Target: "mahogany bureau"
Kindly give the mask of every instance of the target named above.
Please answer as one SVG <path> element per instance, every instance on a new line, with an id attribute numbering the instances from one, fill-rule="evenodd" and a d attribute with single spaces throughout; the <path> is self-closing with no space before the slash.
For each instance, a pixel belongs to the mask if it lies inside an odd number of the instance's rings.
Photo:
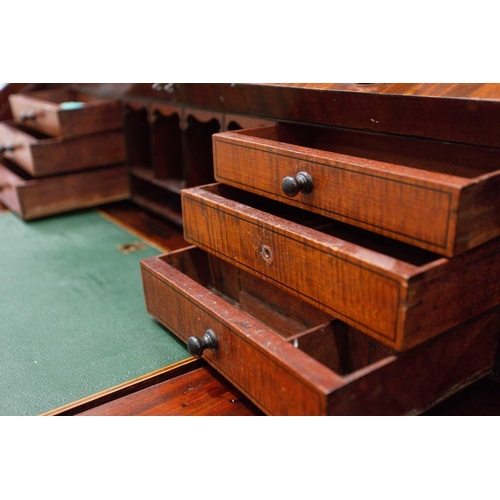
<path id="1" fill-rule="evenodd" d="M 186 240 L 196 246 L 147 260 L 141 263 L 147 311 L 185 342 L 194 356 L 202 356 L 268 415 L 419 414 L 454 392 L 492 371 L 498 346 L 500 293 L 496 282 L 499 268 L 498 137 L 494 132 L 500 124 L 500 89 L 498 85 L 343 84 L 162 84 L 153 88 L 134 84 L 118 89 L 126 99 L 163 100 L 168 106 L 197 107 L 209 114 L 233 112 L 277 121 L 269 126 L 250 125 L 242 130 L 226 129 L 213 136 L 214 183 L 182 189 L 182 222 Z"/>

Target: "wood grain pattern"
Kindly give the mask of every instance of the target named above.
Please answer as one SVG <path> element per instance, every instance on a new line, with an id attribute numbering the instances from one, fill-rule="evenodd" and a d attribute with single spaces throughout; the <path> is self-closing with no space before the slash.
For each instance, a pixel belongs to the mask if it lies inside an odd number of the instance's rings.
<path id="1" fill-rule="evenodd" d="M 362 130 L 428 138 L 487 146 L 500 147 L 500 139 L 497 131 L 500 127 L 500 84 L 496 83 L 404 83 L 380 83 L 368 85 L 340 83 L 323 84 L 235 83 L 179 83 L 172 93 L 154 91 L 149 84 L 74 84 L 79 88 L 92 91 L 104 96 L 122 96 L 160 100 L 211 108 L 234 113 L 241 113 L 277 119 L 336 126 Z"/>
<path id="2" fill-rule="evenodd" d="M 419 414 L 448 395 L 490 372 L 493 368 L 500 331 L 500 309 L 493 309 L 407 352 L 398 354 L 393 351 L 373 350 L 363 334 L 334 321 L 287 338 L 276 333 L 259 320 L 244 312 L 212 290 L 203 252 L 192 248 L 144 260 L 141 266 L 148 312 L 183 340 L 193 334 L 200 335 L 209 327 L 219 336 L 219 351 L 205 351 L 203 357 L 266 413 L 276 415 L 386 415 Z M 410 373 L 412 382 L 408 384 Z"/>
<path id="3" fill-rule="evenodd" d="M 3 156 L 18 165 L 34 177 L 42 177 L 55 174 L 78 171 L 91 168 L 121 163 L 125 162 L 125 147 L 122 129 L 93 135 L 89 135 L 66 140 L 47 138 L 29 133 L 25 130 L 14 126 L 3 121 L 0 125 L 0 144 L 11 144 L 15 147 L 14 151 L 5 151 Z"/>
<path id="4" fill-rule="evenodd" d="M 69 138 L 117 129 L 122 127 L 120 104 L 118 100 L 103 100 L 89 94 L 75 92 L 67 88 L 59 88 L 9 95 L 9 101 L 15 122 L 54 137 Z M 60 104 L 64 102 L 84 102 L 84 107 L 77 109 L 61 109 Z M 35 118 L 27 120 L 22 120 L 21 115 L 26 112 L 34 113 Z"/>
<path id="5" fill-rule="evenodd" d="M 321 214 L 450 257 L 467 250 L 500 235 L 500 199 L 492 194 L 500 187 L 500 150 L 472 147 L 317 127 L 303 127 L 290 124 L 217 134 L 213 136 L 215 177 L 218 181 Z M 294 176 L 301 171 L 307 172 L 313 179 L 313 191 L 290 197 L 282 193 L 281 182 L 287 176 Z"/>
<path id="6" fill-rule="evenodd" d="M 129 187 L 126 167 L 121 165 L 37 179 L 31 178 L 9 163 L 0 164 L 0 201 L 27 221 L 47 216 L 90 207 L 102 204 L 125 199 L 129 197 Z"/>
<path id="7" fill-rule="evenodd" d="M 325 409 L 326 400 L 321 395 L 334 389 L 342 381 L 339 377 L 285 341 L 262 323 L 236 308 L 214 293 L 203 287 L 204 281 L 198 282 L 168 264 L 169 260 L 184 270 L 194 265 L 192 253 L 198 259 L 203 257 L 199 250 L 192 248 L 168 254 L 162 258 L 146 259 L 141 264 L 141 268 L 148 312 L 185 342 L 190 335 L 201 336 L 209 327 L 215 331 L 219 339 L 221 350 L 216 352 L 206 351 L 204 358 L 261 408 L 270 414 L 317 414 Z M 285 394 L 295 394 L 296 401 L 288 401 Z M 199 269 L 206 279 L 206 263 Z"/>
<path id="8" fill-rule="evenodd" d="M 51 410 L 41 415 L 44 416 L 70 416 L 77 415 L 120 398 L 163 382 L 197 369 L 201 367 L 203 362 L 193 358 L 189 358 L 172 365 L 167 366 L 99 392 Z"/>
<path id="9" fill-rule="evenodd" d="M 170 379 L 91 409 L 81 412 L 78 416 L 221 416 L 261 416 L 262 412 L 213 369 L 209 366 L 204 366 Z"/>
<path id="10" fill-rule="evenodd" d="M 500 272 L 500 239 L 496 239 L 450 260 L 381 238 L 377 241 L 370 233 L 323 220 L 316 230 L 296 222 L 291 211 L 280 213 L 281 205 L 263 205 L 265 200 L 220 184 L 183 190 L 184 235 L 186 240 L 205 250 L 278 286 L 368 334 L 381 342 L 399 350 L 406 350 L 461 323 L 500 303 L 500 291 L 491 276 Z"/>

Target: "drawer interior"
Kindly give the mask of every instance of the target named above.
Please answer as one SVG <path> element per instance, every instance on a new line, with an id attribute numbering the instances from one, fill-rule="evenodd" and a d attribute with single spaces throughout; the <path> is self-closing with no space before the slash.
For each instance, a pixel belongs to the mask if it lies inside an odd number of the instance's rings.
<path id="1" fill-rule="evenodd" d="M 287 221 L 293 222 L 321 232 L 322 234 L 334 237 L 357 246 L 388 256 L 416 267 L 425 265 L 442 258 L 436 254 L 371 232 L 366 230 L 331 219 L 291 206 L 286 205 L 263 197 L 222 184 L 203 185 L 204 190 L 219 197 L 222 203 L 226 200 L 243 204 L 256 210 L 262 211 Z"/>
<path id="2" fill-rule="evenodd" d="M 293 296 L 198 248 L 193 247 L 188 250 L 162 255 L 160 259 L 226 301 L 230 305 L 246 313 L 281 338 L 339 375 L 347 375 L 370 365 L 395 353 L 395 351 L 371 339 L 366 335 Z"/>
<path id="3" fill-rule="evenodd" d="M 27 97 L 36 99 L 56 104 L 60 104 L 64 102 L 74 102 L 93 103 L 104 102 L 103 98 L 65 88 L 58 88 L 56 89 L 50 89 L 21 94 Z"/>
<path id="4" fill-rule="evenodd" d="M 241 137 L 245 137 L 257 144 L 259 139 L 265 139 L 267 144 L 274 142 L 276 147 L 283 149 L 291 149 L 295 146 L 344 155 L 364 160 L 373 160 L 390 164 L 449 175 L 460 178 L 471 179 L 497 171 L 500 158 L 500 148 L 486 148 L 383 134 L 356 131 L 339 128 L 282 123 L 275 126 L 256 128 L 233 132 Z"/>

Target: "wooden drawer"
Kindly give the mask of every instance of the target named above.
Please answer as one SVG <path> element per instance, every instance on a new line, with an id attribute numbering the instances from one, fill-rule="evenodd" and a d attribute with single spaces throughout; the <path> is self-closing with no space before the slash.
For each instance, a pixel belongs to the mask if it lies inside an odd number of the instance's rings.
<path id="1" fill-rule="evenodd" d="M 125 162 L 125 151 L 124 138 L 122 130 L 115 130 L 99 134 L 86 136 L 65 140 L 50 138 L 7 122 L 0 122 L 0 150 L 3 149 L 3 156 L 16 164 L 35 177 L 40 177 Z"/>
<path id="2" fill-rule="evenodd" d="M 15 122 L 53 137 L 69 138 L 122 128 L 121 108 L 118 100 L 111 99 L 107 100 L 87 94 L 77 92 L 67 89 L 60 88 L 9 95 L 9 102 Z"/>
<path id="3" fill-rule="evenodd" d="M 201 337 L 210 329 L 218 339 L 216 350 L 205 349 L 202 356 L 265 412 L 271 415 L 395 415 L 420 413 L 441 399 L 492 370 L 500 327 L 499 308 L 490 311 L 459 327 L 404 353 L 397 353 L 341 322 L 327 316 L 292 296 L 217 258 L 194 247 L 143 260 L 141 266 L 147 311 L 167 328 L 185 342 L 192 336 Z"/>
<path id="4" fill-rule="evenodd" d="M 215 180 L 290 204 L 450 257 L 464 252 L 500 235 L 500 150 L 339 129 L 286 124 L 217 134 L 213 136 Z M 299 171 L 307 173 L 312 181 L 312 187 L 306 182 L 300 183 Z M 289 195 L 285 195 L 282 185 L 286 178 Z M 296 191 L 301 186 L 310 192 Z"/>
<path id="5" fill-rule="evenodd" d="M 129 198 L 129 190 L 127 170 L 125 166 L 118 166 L 108 167 L 81 172 L 38 179 L 34 179 L 12 164 L 5 162 L 0 164 L 0 201 L 13 211 L 26 220 L 30 220 L 74 210 L 85 208 Z"/>
<path id="6" fill-rule="evenodd" d="M 220 184 L 182 190 L 184 237 L 189 242 L 284 289 L 395 349 L 405 350 L 443 332 L 500 303 L 500 289 L 495 278 L 500 272 L 500 237 L 475 249 L 450 259 L 314 214 Z"/>

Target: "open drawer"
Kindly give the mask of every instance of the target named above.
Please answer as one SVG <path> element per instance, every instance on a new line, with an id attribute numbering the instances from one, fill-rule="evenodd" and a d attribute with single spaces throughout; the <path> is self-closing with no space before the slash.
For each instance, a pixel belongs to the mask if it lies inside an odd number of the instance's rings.
<path id="1" fill-rule="evenodd" d="M 271 126 L 214 134 L 213 139 L 215 180 L 318 213 L 449 257 L 462 253 L 500 235 L 500 149 L 476 147 L 426 140 L 323 127 L 292 124 Z"/>
<path id="2" fill-rule="evenodd" d="M 364 230 L 221 184 L 212 184 L 182 190 L 184 238 L 189 242 L 281 288 L 397 350 L 406 350 L 461 323 L 500 303 L 500 288 L 495 278 L 500 272 L 500 237 L 452 259 L 448 259 L 426 251 Z"/>
<path id="3" fill-rule="evenodd" d="M 142 260 L 141 267 L 147 310 L 155 318 L 206 360 L 269 415 L 399 415 L 420 413 L 448 395 L 492 370 L 500 328 L 499 308 L 490 311 L 459 327 L 404 353 L 399 354 L 279 289 L 195 247 L 191 247 Z"/>
<path id="4" fill-rule="evenodd" d="M 0 122 L 0 152 L 4 157 L 13 162 L 35 177 L 40 177 L 125 162 L 125 149 L 124 138 L 122 130 L 117 130 L 66 140 L 51 138 L 15 125 L 9 122 Z"/>
<path id="5" fill-rule="evenodd" d="M 127 168 L 123 165 L 108 167 L 81 172 L 61 175 L 38 179 L 34 179 L 14 165 L 6 161 L 0 164 L 0 202 L 26 220 L 30 220 L 74 210 L 86 208 L 106 203 L 129 198 L 129 189 Z"/>
<path id="6" fill-rule="evenodd" d="M 105 99 L 65 88 L 52 89 L 9 95 L 9 102 L 15 122 L 50 136 L 67 138 L 113 130 L 122 127 L 122 122 L 120 102 L 115 99 Z"/>

